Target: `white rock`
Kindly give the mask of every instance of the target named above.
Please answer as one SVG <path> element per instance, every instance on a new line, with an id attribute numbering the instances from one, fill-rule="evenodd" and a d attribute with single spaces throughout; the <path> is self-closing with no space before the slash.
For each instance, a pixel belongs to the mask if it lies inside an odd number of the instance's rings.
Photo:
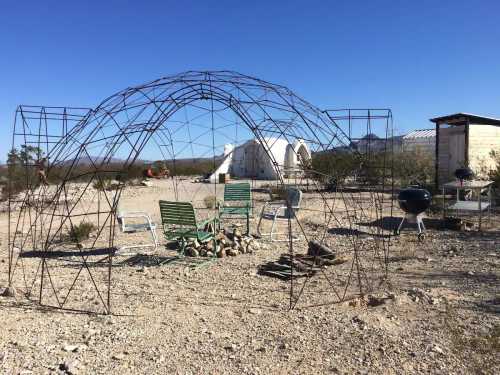
<path id="1" fill-rule="evenodd" d="M 74 345 L 66 344 L 64 345 L 63 346 L 63 350 L 67 352 L 76 352 L 78 350 L 79 346 L 78 345 Z"/>

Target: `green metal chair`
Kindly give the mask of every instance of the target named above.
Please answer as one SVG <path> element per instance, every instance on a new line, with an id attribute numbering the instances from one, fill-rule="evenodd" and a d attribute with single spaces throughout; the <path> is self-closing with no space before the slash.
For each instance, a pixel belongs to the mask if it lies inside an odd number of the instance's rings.
<path id="1" fill-rule="evenodd" d="M 196 240 L 201 243 L 202 242 L 213 241 L 214 255 L 215 258 L 216 243 L 215 236 L 215 230 L 218 223 L 218 218 L 213 218 L 199 222 L 197 221 L 195 211 L 192 204 L 188 202 L 184 202 L 166 201 L 160 200 L 159 203 L 163 232 L 167 241 L 178 240 L 181 246 L 179 252 L 179 256 L 184 256 L 186 247 L 189 240 Z M 203 230 L 210 224 L 212 225 L 212 231 Z"/>
<path id="2" fill-rule="evenodd" d="M 220 221 L 224 217 L 242 217 L 246 218 L 247 229 L 246 233 L 249 234 L 250 218 L 253 212 L 251 190 L 249 183 L 232 183 L 230 184 L 225 184 L 224 191 L 224 201 L 218 205 L 219 219 Z"/>

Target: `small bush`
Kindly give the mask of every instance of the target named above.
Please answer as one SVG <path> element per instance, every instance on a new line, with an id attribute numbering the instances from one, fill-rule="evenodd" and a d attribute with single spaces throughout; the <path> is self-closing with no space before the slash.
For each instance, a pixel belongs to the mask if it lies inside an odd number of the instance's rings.
<path id="1" fill-rule="evenodd" d="M 104 178 L 102 179 L 98 179 L 93 185 L 94 189 L 102 191 L 109 190 L 111 187 L 111 180 L 109 179 Z"/>
<path id="2" fill-rule="evenodd" d="M 208 196 L 207 195 L 204 199 L 204 203 L 206 207 L 207 208 L 211 209 L 215 208 L 217 201 L 216 196 L 212 195 Z"/>
<path id="3" fill-rule="evenodd" d="M 418 150 L 411 151 L 399 152 L 394 154 L 393 164 L 394 170 L 394 177 L 398 186 L 405 186 L 417 183 L 423 186 L 430 185 L 434 182 L 435 166 L 433 157 L 430 153 L 417 149 Z"/>
<path id="4" fill-rule="evenodd" d="M 81 224 L 75 225 L 72 226 L 69 232 L 69 236 L 70 240 L 76 243 L 80 243 L 84 240 L 88 239 L 90 237 L 90 233 L 96 229 L 96 227 L 94 224 L 87 222 L 82 222 Z"/>
<path id="5" fill-rule="evenodd" d="M 336 184 L 343 184 L 346 179 L 355 175 L 360 169 L 362 157 L 358 154 L 343 152 L 326 152 L 319 154 L 313 155 L 311 164 L 313 170 L 317 172 L 317 175 L 314 175 L 313 178 L 324 180 L 323 182 L 327 184 L 331 179 L 335 180 Z"/>
<path id="6" fill-rule="evenodd" d="M 20 149 L 12 149 L 7 156 L 7 167 L 2 168 L 0 172 L 4 180 L 0 200 L 7 200 L 10 196 L 14 196 L 29 188 L 36 187 L 39 183 L 39 178 L 37 170 L 35 166 L 37 160 L 41 159 L 44 155 L 42 150 L 37 147 L 22 145 Z"/>
<path id="7" fill-rule="evenodd" d="M 494 160 L 496 167 L 496 168 L 490 171 L 489 172 L 489 179 L 494 182 L 493 183 L 494 188 L 499 189 L 500 187 L 500 152 L 494 150 L 490 152 L 490 155 Z"/>

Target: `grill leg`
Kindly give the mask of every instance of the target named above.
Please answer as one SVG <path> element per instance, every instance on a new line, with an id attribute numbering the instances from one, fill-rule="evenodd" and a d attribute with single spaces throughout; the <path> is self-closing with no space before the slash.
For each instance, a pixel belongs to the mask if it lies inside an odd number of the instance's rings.
<path id="1" fill-rule="evenodd" d="M 419 234 L 424 232 L 426 228 L 425 227 L 423 221 L 423 219 L 419 216 L 417 216 L 417 220 L 416 218 L 418 230 Z"/>
<path id="2" fill-rule="evenodd" d="M 395 235 L 399 235 L 403 226 L 404 223 L 406 219 L 406 215 L 401 221 L 399 225 L 395 231 L 394 232 Z"/>

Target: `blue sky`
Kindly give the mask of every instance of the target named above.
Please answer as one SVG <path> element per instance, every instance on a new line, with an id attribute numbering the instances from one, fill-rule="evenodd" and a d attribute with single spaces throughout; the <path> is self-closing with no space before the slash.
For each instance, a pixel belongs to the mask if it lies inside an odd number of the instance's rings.
<path id="1" fill-rule="evenodd" d="M 130 1 L 20 1 L 3 3 L 0 13 L 0 136 L 4 140 L 0 145 L 0 161 L 9 149 L 14 111 L 18 104 L 85 106 L 93 107 L 106 97 L 126 87 L 187 70 L 229 69 L 288 86 L 300 96 L 321 108 L 368 107 L 389 107 L 394 111 L 396 131 L 430 127 L 428 119 L 433 116 L 461 111 L 500 117 L 500 2 L 496 0 L 470 1 L 304 1 Z"/>

